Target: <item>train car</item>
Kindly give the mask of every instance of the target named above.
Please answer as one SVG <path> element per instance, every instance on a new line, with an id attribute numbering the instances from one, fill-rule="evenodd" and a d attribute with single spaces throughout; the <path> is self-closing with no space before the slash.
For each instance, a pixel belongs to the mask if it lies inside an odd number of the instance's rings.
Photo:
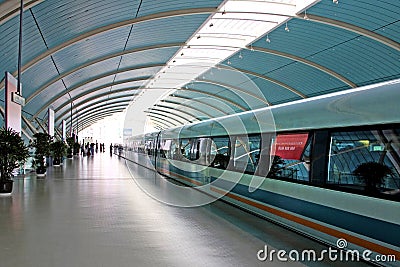
<path id="1" fill-rule="evenodd" d="M 209 120 L 131 138 L 126 144 L 129 148 L 124 155 L 127 159 L 157 171 L 163 175 L 203 191 L 208 194 L 315 239 L 341 249 L 356 250 L 360 252 L 371 251 L 365 259 L 380 264 L 397 266 L 400 257 L 400 79 L 345 91 Z"/>

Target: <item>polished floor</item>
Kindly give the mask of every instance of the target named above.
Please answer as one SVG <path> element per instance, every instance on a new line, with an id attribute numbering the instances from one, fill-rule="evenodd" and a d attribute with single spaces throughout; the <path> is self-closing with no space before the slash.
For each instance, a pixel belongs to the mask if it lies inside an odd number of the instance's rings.
<path id="1" fill-rule="evenodd" d="M 128 170 L 125 160 L 103 153 L 88 157 L 78 157 L 66 160 L 62 167 L 49 167 L 46 178 L 37 178 L 34 174 L 15 178 L 13 194 L 0 197 L 0 267 L 79 267 L 186 266 L 361 266 L 361 263 L 327 262 L 299 262 L 261 261 L 257 259 L 257 252 L 267 245 L 269 249 L 301 250 L 306 249 L 326 249 L 322 245 L 221 202 L 217 202 L 195 208 L 181 208 L 165 204 L 154 199 L 141 189 L 134 179 L 146 179 L 153 174 L 150 170 L 137 166 Z M 159 182 L 151 181 L 154 187 L 165 188 L 169 183 L 159 178 Z"/>

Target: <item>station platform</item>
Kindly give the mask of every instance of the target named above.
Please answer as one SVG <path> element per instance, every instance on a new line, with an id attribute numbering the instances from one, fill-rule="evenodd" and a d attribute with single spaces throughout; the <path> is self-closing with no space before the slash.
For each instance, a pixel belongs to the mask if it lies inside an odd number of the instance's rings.
<path id="1" fill-rule="evenodd" d="M 32 174 L 14 178 L 14 189 L 11 195 L 0 197 L 0 267 L 87 267 L 116 266 L 114 267 L 151 266 L 279 266 L 362 266 L 367 264 L 360 262 L 281 262 L 275 258 L 273 261 L 260 261 L 257 256 L 258 252 L 268 246 L 269 250 L 296 250 L 313 249 L 317 251 L 327 249 L 324 245 L 302 236 L 220 201 L 194 208 L 183 208 L 167 205 L 156 200 L 141 190 L 134 179 L 145 179 L 146 173 L 153 171 L 138 166 L 136 171 L 129 171 L 124 159 L 107 153 L 98 153 L 91 157 L 77 157 L 65 160 L 61 167 L 49 166 L 46 178 L 41 179 Z M 165 186 L 169 183 L 153 182 L 154 186 Z"/>

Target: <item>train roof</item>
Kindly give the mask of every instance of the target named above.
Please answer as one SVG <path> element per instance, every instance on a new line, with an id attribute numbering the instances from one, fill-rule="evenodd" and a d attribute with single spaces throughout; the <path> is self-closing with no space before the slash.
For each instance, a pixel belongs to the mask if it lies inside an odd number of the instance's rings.
<path id="1" fill-rule="evenodd" d="M 238 114 L 221 117 L 162 131 L 162 135 L 167 138 L 175 138 L 179 136 L 180 138 L 216 135 L 239 134 L 265 132 L 300 130 L 318 129 L 365 125 L 380 124 L 391 124 L 400 123 L 400 79 L 394 80 L 343 91 L 297 101 L 259 109 Z"/>

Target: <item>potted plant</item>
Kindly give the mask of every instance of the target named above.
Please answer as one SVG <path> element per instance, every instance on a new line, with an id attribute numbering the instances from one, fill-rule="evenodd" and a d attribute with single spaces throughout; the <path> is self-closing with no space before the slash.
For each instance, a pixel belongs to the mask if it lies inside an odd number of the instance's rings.
<path id="1" fill-rule="evenodd" d="M 77 141 L 76 143 L 75 141 L 73 149 L 73 154 L 75 155 L 79 155 L 80 145 Z"/>
<path id="2" fill-rule="evenodd" d="M 68 145 L 67 152 L 67 158 L 72 158 L 73 156 L 73 150 L 75 142 L 74 137 L 69 137 L 65 139 L 67 140 L 66 141 Z"/>
<path id="3" fill-rule="evenodd" d="M 35 138 L 31 141 L 30 146 L 34 148 L 35 148 L 34 165 L 38 176 L 44 176 L 46 172 L 46 157 L 50 156 L 50 145 L 52 142 L 52 137 L 46 133 L 36 133 L 32 136 Z"/>
<path id="4" fill-rule="evenodd" d="M 358 176 L 360 180 L 365 181 L 365 191 L 369 193 L 378 193 L 380 186 L 384 183 L 384 178 L 392 173 L 391 169 L 386 165 L 382 163 L 374 162 L 366 162 L 361 164 L 353 171 L 354 175 Z"/>
<path id="5" fill-rule="evenodd" d="M 29 155 L 28 150 L 19 134 L 10 128 L 7 129 L 3 126 L 0 130 L 0 193 L 11 193 L 12 189 L 13 182 L 11 178 L 12 176 L 12 171 L 25 161 Z"/>
<path id="6" fill-rule="evenodd" d="M 56 141 L 51 143 L 50 148 L 53 159 L 53 164 L 54 166 L 58 166 L 61 164 L 62 160 L 65 155 L 67 145 L 62 141 L 58 140 Z"/>

